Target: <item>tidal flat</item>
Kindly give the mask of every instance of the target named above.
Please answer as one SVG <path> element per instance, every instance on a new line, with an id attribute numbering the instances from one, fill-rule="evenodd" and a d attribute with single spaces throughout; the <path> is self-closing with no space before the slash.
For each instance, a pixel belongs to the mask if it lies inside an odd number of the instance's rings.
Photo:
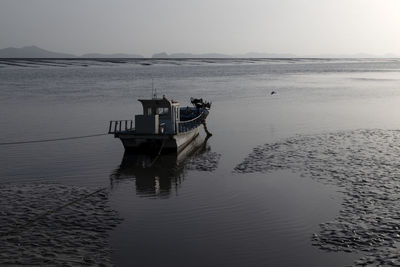
<path id="1" fill-rule="evenodd" d="M 289 169 L 293 171 L 325 183 L 332 183 L 338 186 L 343 191 L 345 195 L 339 215 L 333 220 L 320 224 L 320 231 L 312 235 L 313 244 L 321 249 L 329 251 L 362 252 L 366 255 L 355 262 L 356 265 L 400 265 L 400 256 L 398 248 L 400 237 L 399 219 L 400 211 L 398 204 L 400 196 L 399 192 L 400 162 L 399 157 L 400 149 L 397 145 L 400 140 L 400 130 L 359 130 L 358 131 L 342 132 L 319 135 L 294 137 L 277 143 L 263 145 L 253 149 L 252 153 L 241 163 L 235 167 L 235 171 L 240 173 L 263 172 L 271 172 L 282 169 Z"/>
<path id="2" fill-rule="evenodd" d="M 101 264 L 123 266 L 308 266 L 398 265 L 398 175 L 400 92 L 400 59 L 198 59 L 176 60 L 129 59 L 113 60 L 26 60 L 0 60 L 0 193 L 1 245 L 0 263 L 14 265 L 33 263 L 52 265 Z M 137 99 L 151 97 L 153 81 L 158 93 L 188 106 L 190 97 L 202 98 L 213 102 L 207 124 L 213 136 L 185 156 L 162 155 L 149 167 L 153 159 L 148 157 L 127 155 L 118 139 L 106 134 L 110 120 L 129 119 L 143 111 Z M 88 138 L 8 145 L 4 143 L 80 136 L 98 135 Z M 86 198 L 81 198 L 99 189 L 106 189 Z M 63 204 L 81 200 L 60 210 Z"/>
<path id="3" fill-rule="evenodd" d="M 24 184 L 22 185 L 4 185 L 0 186 L 1 199 L 0 204 L 0 256 L 0 264 L 4 266 L 21 266 L 25 265 L 48 266 L 100 266 L 113 266 L 111 260 L 111 253 L 108 243 L 108 234 L 121 220 L 117 213 L 107 205 L 108 193 L 100 189 L 95 190 L 87 188 L 53 184 Z"/>

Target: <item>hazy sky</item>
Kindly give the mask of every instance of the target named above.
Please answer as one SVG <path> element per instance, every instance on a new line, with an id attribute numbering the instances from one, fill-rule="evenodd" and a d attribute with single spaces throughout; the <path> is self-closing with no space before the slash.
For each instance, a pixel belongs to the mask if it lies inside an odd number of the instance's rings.
<path id="1" fill-rule="evenodd" d="M 0 0 L 0 48 L 34 45 L 53 51 L 71 53 L 78 55 L 89 52 L 112 53 L 116 52 L 141 54 L 147 56 L 164 51 L 170 53 L 180 52 L 203 53 L 212 52 L 232 54 L 244 53 L 252 51 L 272 53 L 291 53 L 302 55 L 329 53 L 346 54 L 361 52 L 375 54 L 395 53 L 400 55 L 400 0 L 216 0 L 35 0 Z"/>

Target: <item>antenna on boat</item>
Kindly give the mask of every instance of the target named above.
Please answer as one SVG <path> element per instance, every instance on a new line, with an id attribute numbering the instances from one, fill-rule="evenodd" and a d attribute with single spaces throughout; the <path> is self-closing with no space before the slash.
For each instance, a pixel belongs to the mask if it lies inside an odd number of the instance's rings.
<path id="1" fill-rule="evenodd" d="M 153 98 L 154 94 L 154 80 L 152 77 L 152 90 L 151 95 Z"/>
<path id="2" fill-rule="evenodd" d="M 157 90 L 158 89 L 154 88 L 154 80 L 152 77 L 152 98 L 155 99 L 157 98 Z"/>

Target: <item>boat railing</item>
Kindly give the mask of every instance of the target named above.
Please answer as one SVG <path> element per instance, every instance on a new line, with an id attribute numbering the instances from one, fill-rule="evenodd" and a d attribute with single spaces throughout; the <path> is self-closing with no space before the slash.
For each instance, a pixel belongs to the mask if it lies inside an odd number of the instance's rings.
<path id="1" fill-rule="evenodd" d="M 118 120 L 114 121 L 110 121 L 108 134 L 113 134 L 122 132 L 126 131 L 130 131 L 134 129 L 133 126 L 133 120 Z"/>
<path id="2" fill-rule="evenodd" d="M 196 117 L 190 120 L 184 121 L 178 123 L 178 131 L 181 132 L 186 132 L 191 130 L 199 126 L 204 120 L 206 116 L 206 112 L 202 111 L 204 112 L 201 113 Z"/>

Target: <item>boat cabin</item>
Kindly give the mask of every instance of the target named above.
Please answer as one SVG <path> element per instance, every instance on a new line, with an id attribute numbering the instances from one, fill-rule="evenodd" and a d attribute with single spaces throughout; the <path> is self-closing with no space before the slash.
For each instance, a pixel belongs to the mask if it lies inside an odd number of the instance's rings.
<path id="1" fill-rule="evenodd" d="M 142 103 L 143 109 L 143 115 L 135 115 L 135 127 L 136 133 L 143 134 L 176 134 L 177 132 L 180 115 L 179 103 L 168 99 L 164 97 L 163 98 L 143 99 L 138 99 Z"/>

